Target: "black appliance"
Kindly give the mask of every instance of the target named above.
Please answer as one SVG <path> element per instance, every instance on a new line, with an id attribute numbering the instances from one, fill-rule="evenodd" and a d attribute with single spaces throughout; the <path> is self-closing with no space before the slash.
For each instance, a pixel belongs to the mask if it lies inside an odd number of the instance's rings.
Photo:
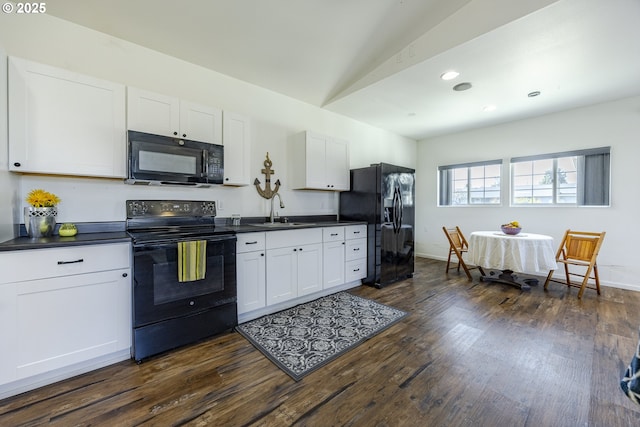
<path id="1" fill-rule="evenodd" d="M 341 220 L 367 221 L 368 227 L 367 277 L 362 281 L 379 288 L 405 278 L 412 277 L 414 270 L 415 185 L 415 173 L 413 169 L 382 163 L 350 170 L 350 191 L 340 193 L 340 206 L 339 211 Z"/>
<path id="2" fill-rule="evenodd" d="M 138 361 L 174 348 L 195 342 L 237 326 L 236 239 L 234 231 L 215 224 L 216 207 L 214 201 L 183 201 L 127 200 L 126 205 L 127 213 L 126 228 L 133 241 L 133 335 L 132 358 Z M 179 244 L 191 244 L 197 245 L 205 265 L 200 278 L 179 279 Z"/>
<path id="3" fill-rule="evenodd" d="M 222 145 L 213 144 L 134 131 L 129 130 L 128 135 L 128 175 L 125 182 L 131 184 L 160 185 L 165 184 L 207 187 L 213 184 L 222 184 L 224 175 L 223 160 L 224 151 Z"/>

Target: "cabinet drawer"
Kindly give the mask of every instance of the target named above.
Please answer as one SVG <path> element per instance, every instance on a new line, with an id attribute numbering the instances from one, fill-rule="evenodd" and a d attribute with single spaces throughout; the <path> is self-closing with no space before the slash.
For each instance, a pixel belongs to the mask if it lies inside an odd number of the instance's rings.
<path id="1" fill-rule="evenodd" d="M 346 262 L 345 267 L 345 281 L 350 282 L 361 279 L 365 277 L 367 273 L 366 258 L 350 261 Z"/>
<path id="2" fill-rule="evenodd" d="M 345 239 L 358 239 L 367 237 L 367 224 L 362 224 L 360 225 L 350 225 L 345 227 Z"/>
<path id="3" fill-rule="evenodd" d="M 293 230 L 272 231 L 266 232 L 266 248 L 269 249 L 286 247 L 318 243 L 322 243 L 322 228 L 307 228 L 309 229 Z"/>
<path id="4" fill-rule="evenodd" d="M 323 229 L 323 242 L 344 241 L 345 228 L 343 227 L 327 227 Z"/>
<path id="5" fill-rule="evenodd" d="M 348 240 L 346 243 L 345 260 L 349 261 L 357 259 L 366 258 L 367 254 L 367 242 L 366 238 L 364 239 Z"/>
<path id="6" fill-rule="evenodd" d="M 131 250 L 129 243 L 119 243 L 117 244 L 104 244 L 45 249 L 13 251 L 0 253 L 0 270 L 4 272 L 0 278 L 0 283 L 7 283 L 80 274 L 126 268 L 130 267 Z"/>
<path id="7" fill-rule="evenodd" d="M 257 233 L 243 233 L 237 234 L 236 253 L 242 253 L 263 250 L 265 249 L 265 232 L 259 232 Z"/>

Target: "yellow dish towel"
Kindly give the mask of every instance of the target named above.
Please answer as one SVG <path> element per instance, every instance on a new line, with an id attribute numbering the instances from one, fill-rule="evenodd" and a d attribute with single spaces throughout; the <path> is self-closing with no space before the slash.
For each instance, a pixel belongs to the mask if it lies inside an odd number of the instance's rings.
<path id="1" fill-rule="evenodd" d="M 206 249 L 207 241 L 203 240 L 196 241 L 180 242 L 178 244 L 178 282 L 187 282 L 205 279 L 206 269 Z"/>

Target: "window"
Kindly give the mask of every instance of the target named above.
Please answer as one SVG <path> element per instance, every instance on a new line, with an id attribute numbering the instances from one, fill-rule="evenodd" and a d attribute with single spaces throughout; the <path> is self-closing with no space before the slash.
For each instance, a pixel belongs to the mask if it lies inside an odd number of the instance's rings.
<path id="1" fill-rule="evenodd" d="M 594 149 L 516 158 L 511 158 L 511 205 L 519 205 L 609 206 L 610 147 L 603 147 Z"/>
<path id="2" fill-rule="evenodd" d="M 439 206 L 482 205 L 491 205 L 500 204 L 501 172 L 502 160 L 494 160 L 492 161 L 469 163 L 439 167 Z"/>

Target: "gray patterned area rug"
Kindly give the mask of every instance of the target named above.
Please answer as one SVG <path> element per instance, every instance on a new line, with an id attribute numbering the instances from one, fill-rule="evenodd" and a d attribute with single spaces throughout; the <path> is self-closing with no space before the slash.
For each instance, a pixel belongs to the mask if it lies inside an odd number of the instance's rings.
<path id="1" fill-rule="evenodd" d="M 236 330 L 280 368 L 297 381 L 307 374 L 324 365 L 357 346 L 405 317 L 408 313 L 380 303 L 345 292 L 340 292 L 273 314 L 264 316 L 237 326 Z"/>

